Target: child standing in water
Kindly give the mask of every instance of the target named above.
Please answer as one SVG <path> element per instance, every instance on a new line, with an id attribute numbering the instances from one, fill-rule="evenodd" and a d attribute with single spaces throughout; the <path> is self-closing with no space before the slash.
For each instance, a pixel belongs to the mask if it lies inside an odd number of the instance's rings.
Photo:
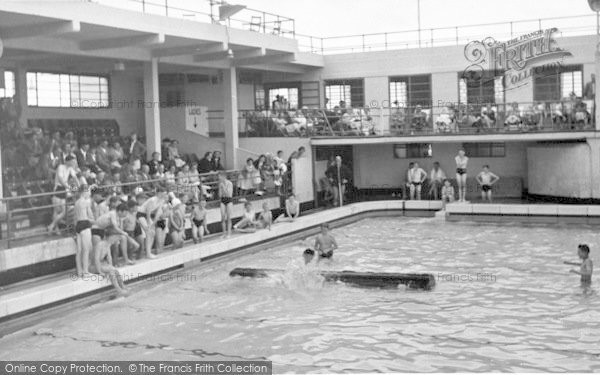
<path id="1" fill-rule="evenodd" d="M 466 202 L 466 193 L 467 171 L 467 166 L 469 158 L 465 154 L 464 149 L 460 149 L 457 156 L 455 157 L 456 167 L 457 167 L 456 172 L 456 176 L 458 188 L 459 198 L 459 202 Z"/>
<path id="2" fill-rule="evenodd" d="M 571 273 L 577 274 L 581 276 L 581 284 L 591 284 L 591 279 L 593 271 L 593 263 L 589 256 L 590 249 L 588 245 L 584 244 L 580 244 L 578 247 L 578 256 L 582 261 L 581 263 L 573 262 L 569 262 L 565 261 L 564 264 L 577 266 L 581 266 L 579 270 L 574 269 L 570 270 L 570 274 Z"/>

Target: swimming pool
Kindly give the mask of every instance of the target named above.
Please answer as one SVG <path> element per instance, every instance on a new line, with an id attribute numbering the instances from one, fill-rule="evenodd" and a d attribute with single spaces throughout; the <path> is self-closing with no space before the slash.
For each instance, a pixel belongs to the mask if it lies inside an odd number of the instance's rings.
<path id="1" fill-rule="evenodd" d="M 600 297 L 594 289 L 584 290 L 579 286 L 578 277 L 567 272 L 572 267 L 561 264 L 563 260 L 575 260 L 577 243 L 590 243 L 594 262 L 599 265 L 600 235 L 593 227 L 450 223 L 435 219 L 387 218 L 365 219 L 332 231 L 341 246 L 332 263 L 321 265 L 326 268 L 389 272 L 431 272 L 437 277 L 434 291 L 360 289 L 339 284 L 323 284 L 299 272 L 275 279 L 252 279 L 230 278 L 227 273 L 234 267 L 288 268 L 299 260 L 302 247 L 297 244 L 269 249 L 193 269 L 182 270 L 143 285 L 130 297 L 93 306 L 43 323 L 0 339 L 0 360 L 50 359 L 61 360 L 141 360 L 260 359 L 273 360 L 275 373 L 289 372 L 508 371 L 600 371 Z"/>

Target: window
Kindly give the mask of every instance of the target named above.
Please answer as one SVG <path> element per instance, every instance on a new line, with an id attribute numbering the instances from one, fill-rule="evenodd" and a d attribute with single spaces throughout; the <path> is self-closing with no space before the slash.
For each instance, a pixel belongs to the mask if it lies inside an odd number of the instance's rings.
<path id="1" fill-rule="evenodd" d="M 390 101 L 392 106 L 401 108 L 412 107 L 419 105 L 426 107 L 431 107 L 431 75 L 419 75 L 416 76 L 390 77 Z"/>
<path id="2" fill-rule="evenodd" d="M 466 104 L 485 105 L 490 103 L 495 104 L 499 104 L 504 102 L 504 77 L 500 73 L 491 71 L 485 71 L 482 76 L 470 76 L 463 73 L 459 73 L 459 99 L 460 103 Z"/>
<path id="3" fill-rule="evenodd" d="M 394 158 L 400 159 L 413 158 L 431 158 L 433 155 L 432 148 L 432 144 L 394 144 Z"/>
<path id="4" fill-rule="evenodd" d="M 265 100 L 265 90 L 262 88 L 256 87 L 255 90 L 255 110 L 260 111 L 266 109 Z"/>
<path id="5" fill-rule="evenodd" d="M 105 108 L 109 106 L 109 97 L 108 78 L 101 76 L 75 75 L 34 72 L 28 72 L 26 76 L 27 82 L 27 98 L 29 106 L 48 107 L 93 108 Z"/>
<path id="6" fill-rule="evenodd" d="M 573 65 L 571 66 L 563 66 L 559 68 L 537 72 L 534 79 L 534 100 L 539 101 L 556 101 L 569 98 L 571 93 L 575 93 L 577 97 L 583 97 L 583 73 L 581 65 Z"/>
<path id="7" fill-rule="evenodd" d="M 350 80 L 329 80 L 325 81 L 325 95 L 328 100 L 326 106 L 330 110 L 339 105 L 341 101 L 345 102 L 346 106 L 359 107 L 364 107 L 364 85 L 362 79 L 352 79 Z"/>
<path id="8" fill-rule="evenodd" d="M 0 85 L 4 87 L 0 88 L 0 98 L 10 98 L 14 97 L 15 93 L 16 93 L 15 78 L 14 72 L 10 71 L 4 71 L 4 85 Z M 0 73 L 2 73 L 1 69 Z"/>
<path id="9" fill-rule="evenodd" d="M 276 100 L 276 98 L 278 95 L 286 99 L 287 99 L 289 109 L 299 109 L 299 89 L 296 87 L 286 87 L 284 88 L 272 88 L 268 90 L 269 104 Z"/>
<path id="10" fill-rule="evenodd" d="M 464 143 L 463 146 L 465 153 L 468 157 L 505 157 L 505 143 Z"/>

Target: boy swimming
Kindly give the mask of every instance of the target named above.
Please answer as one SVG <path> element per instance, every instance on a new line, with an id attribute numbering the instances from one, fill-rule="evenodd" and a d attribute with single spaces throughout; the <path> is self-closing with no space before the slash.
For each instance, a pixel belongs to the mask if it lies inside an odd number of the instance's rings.
<path id="1" fill-rule="evenodd" d="M 570 274 L 571 273 L 577 274 L 581 276 L 581 284 L 591 284 L 591 279 L 593 271 L 593 263 L 589 256 L 590 249 L 588 245 L 584 244 L 578 244 L 578 256 L 582 261 L 581 263 L 564 261 L 564 264 L 577 266 L 581 266 L 579 270 L 574 269 L 570 270 Z"/>

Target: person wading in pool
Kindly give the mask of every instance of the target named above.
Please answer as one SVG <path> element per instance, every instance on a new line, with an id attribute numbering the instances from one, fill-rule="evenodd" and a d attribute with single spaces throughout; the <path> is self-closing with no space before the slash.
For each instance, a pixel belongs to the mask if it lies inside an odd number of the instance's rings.
<path id="1" fill-rule="evenodd" d="M 466 193 L 467 171 L 467 166 L 469 158 L 465 154 L 464 149 L 460 149 L 457 156 L 455 158 L 456 165 L 457 167 L 456 172 L 456 176 L 458 188 L 459 198 L 459 202 L 466 202 Z"/>
<path id="2" fill-rule="evenodd" d="M 588 245 L 584 244 L 580 244 L 578 247 L 578 256 L 582 261 L 581 263 L 564 261 L 564 264 L 576 266 L 580 266 L 579 270 L 572 269 L 570 272 L 581 276 L 581 282 L 583 285 L 587 285 L 591 284 L 591 280 L 593 271 L 593 263 L 589 256 L 590 249 Z"/>
<path id="3" fill-rule="evenodd" d="M 219 183 L 218 188 L 219 196 L 221 201 L 220 206 L 222 227 L 223 237 L 227 238 L 230 237 L 232 228 L 232 222 L 233 192 L 233 183 L 228 180 L 225 172 L 219 172 Z"/>
<path id="4" fill-rule="evenodd" d="M 337 243 L 335 239 L 329 232 L 329 226 L 326 222 L 321 225 L 321 233 L 316 237 L 314 247 L 315 251 L 319 254 L 319 258 L 325 258 L 327 259 L 332 258 L 334 250 L 336 250 L 338 247 Z"/>

